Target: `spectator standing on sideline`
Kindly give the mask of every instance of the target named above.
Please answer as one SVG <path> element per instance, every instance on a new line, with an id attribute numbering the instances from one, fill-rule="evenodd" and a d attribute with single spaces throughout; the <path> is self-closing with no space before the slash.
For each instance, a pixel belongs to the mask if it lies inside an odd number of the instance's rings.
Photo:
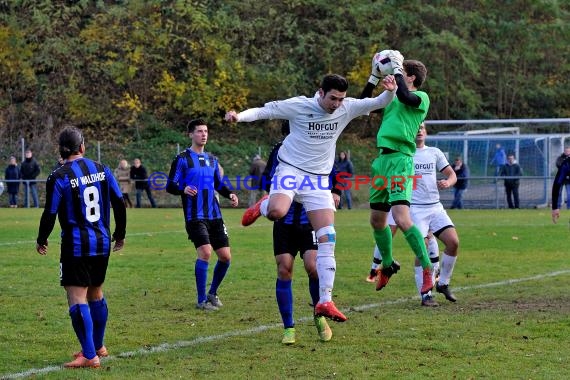
<path id="1" fill-rule="evenodd" d="M 264 191 L 261 185 L 261 176 L 266 167 L 267 163 L 263 160 L 259 154 L 256 154 L 253 159 L 250 167 L 249 174 L 252 178 L 251 177 L 249 200 L 248 207 L 250 207 L 256 203 L 257 201 L 258 194 L 263 196 Z"/>
<path id="2" fill-rule="evenodd" d="M 39 206 L 39 200 L 38 195 L 37 184 L 35 180 L 40 173 L 40 167 L 35 159 L 31 150 L 27 149 L 25 152 L 25 159 L 22 163 L 20 168 L 21 172 L 21 177 L 24 182 L 24 203 L 25 207 L 30 207 L 29 200 L 29 194 L 31 194 L 33 201 L 33 207 L 38 208 Z"/>
<path id="3" fill-rule="evenodd" d="M 5 178 L 6 182 L 7 192 L 9 196 L 9 202 L 10 208 L 17 208 L 18 202 L 18 196 L 21 176 L 20 169 L 17 164 L 16 156 L 11 156 L 8 165 L 5 170 Z"/>
<path id="4" fill-rule="evenodd" d="M 523 171 L 520 165 L 516 162 L 515 157 L 513 153 L 509 153 L 507 157 L 507 162 L 502 168 L 500 172 L 500 176 L 508 177 L 504 179 L 504 184 L 509 209 L 519 209 L 519 192 L 520 178 L 523 174 Z"/>
<path id="5" fill-rule="evenodd" d="M 507 163 L 507 158 L 506 153 L 504 149 L 501 145 L 502 144 L 496 144 L 496 150 L 492 159 L 489 164 L 495 166 L 495 170 L 494 174 L 495 178 L 500 175 L 501 168 Z M 496 178 L 494 180 L 495 184 L 496 182 Z"/>
<path id="6" fill-rule="evenodd" d="M 420 126 L 424 121 L 430 106 L 430 100 L 428 94 L 420 89 L 427 76 L 427 68 L 422 62 L 415 60 L 405 60 L 399 51 L 391 50 L 389 56 L 397 85 L 396 99 L 385 108 L 380 129 L 377 136 L 378 157 L 372 162 L 371 175 L 375 180 L 371 185 L 369 198 L 371 215 L 370 220 L 374 238 L 382 256 L 382 268 L 378 273 L 377 290 L 384 288 L 393 274 L 400 270 L 400 265 L 393 257 L 392 231 L 388 224 L 388 215 L 390 210 L 395 221 L 422 267 L 423 284 L 420 293 L 424 295 L 429 293 L 433 287 L 433 269 L 421 231 L 415 224 L 410 214 L 410 206 L 414 184 L 414 155 L 416 151 L 416 139 Z M 372 58 L 371 74 L 360 97 L 370 97 L 380 77 L 377 67 L 378 54 Z M 386 178 L 391 182 L 387 185 L 382 178 Z M 403 181 L 395 182 L 396 178 L 403 178 Z"/>
<path id="7" fill-rule="evenodd" d="M 217 310 L 223 306 L 217 294 L 218 289 L 226 275 L 230 265 L 231 255 L 227 230 L 222 217 L 221 209 L 215 195 L 216 189 L 220 195 L 230 199 L 232 207 L 238 207 L 238 198 L 236 194 L 232 193 L 224 183 L 219 171 L 218 160 L 204 149 L 208 139 L 208 127 L 205 121 L 201 119 L 194 119 L 188 124 L 187 131 L 192 143 L 188 148 L 178 155 L 172 163 L 166 189 L 171 194 L 181 196 L 186 230 L 188 235 L 188 239 L 193 242 L 197 252 L 194 271 L 195 275 L 197 298 L 196 308 L 201 310 L 210 311 Z M 219 258 L 214 268 L 213 278 L 208 293 L 206 292 L 209 262 L 213 250 Z"/>
<path id="8" fill-rule="evenodd" d="M 558 157 L 556 161 L 556 166 L 558 170 L 562 166 L 562 162 L 568 157 L 570 157 L 570 147 L 565 147 L 563 153 Z M 565 186 L 566 190 L 566 201 L 567 209 L 570 209 L 570 178 L 566 178 L 564 181 L 563 185 Z M 562 199 L 560 199 L 560 202 L 562 202 Z"/>
<path id="9" fill-rule="evenodd" d="M 270 196 L 265 196 L 245 212 L 242 218 L 242 226 L 249 226 L 262 215 L 274 221 L 285 216 L 294 200 L 303 203 L 318 240 L 317 259 L 317 270 L 319 278 L 320 299 L 315 308 L 315 315 L 329 318 L 336 321 L 343 322 L 347 320 L 346 316 L 338 310 L 332 298 L 336 267 L 335 249 L 336 243 L 336 232 L 334 226 L 334 218 L 335 206 L 331 192 L 327 187 L 329 183 L 329 176 L 334 166 L 336 143 L 341 133 L 354 118 L 368 114 L 374 110 L 386 107 L 394 98 L 396 86 L 393 76 L 387 76 L 381 81 L 385 91 L 375 98 L 359 99 L 347 97 L 348 81 L 342 76 L 335 74 L 329 74 L 323 77 L 319 90 L 312 97 L 298 96 L 284 100 L 268 102 L 264 106 L 245 110 L 239 113 L 232 110 L 226 113 L 225 120 L 231 122 L 250 122 L 266 119 L 289 120 L 291 133 L 286 137 L 278 153 L 279 164 L 275 176 L 277 177 L 276 186 L 272 186 Z M 280 181 L 289 177 L 292 181 Z M 291 182 L 297 186 L 290 186 Z"/>
<path id="10" fill-rule="evenodd" d="M 132 182 L 130 176 L 130 169 L 127 160 L 121 159 L 118 166 L 114 171 L 114 174 L 119 184 L 125 204 L 125 208 L 126 207 L 132 208 L 132 203 L 130 199 L 129 194 L 132 189 Z"/>
<path id="11" fill-rule="evenodd" d="M 457 177 L 457 181 L 454 186 L 454 198 L 450 209 L 463 209 L 463 194 L 468 186 L 469 169 L 460 156 L 457 156 L 454 162 L 453 169 Z"/>
<path id="12" fill-rule="evenodd" d="M 46 255 L 48 251 L 48 238 L 54 227 L 57 217 L 61 228 L 60 283 L 66 290 L 70 316 L 73 328 L 81 345 L 81 351 L 74 354 L 74 360 L 63 365 L 67 368 L 100 368 L 100 357 L 109 356 L 104 343 L 104 338 L 108 316 L 107 304 L 103 294 L 102 287 L 105 280 L 112 243 L 110 242 L 115 241 L 113 252 L 123 248 L 126 231 L 126 213 L 120 190 L 109 167 L 83 157 L 85 152 L 85 146 L 82 134 L 76 127 L 67 127 L 59 134 L 59 150 L 66 163 L 51 173 L 47 180 L 45 208 L 42 215 L 36 242 L 36 251 L 41 255 Z M 110 210 L 112 204 L 116 231 L 111 236 L 110 227 Z"/>
<path id="13" fill-rule="evenodd" d="M 130 178 L 135 181 L 136 197 L 136 208 L 141 208 L 141 200 L 143 191 L 145 192 L 148 198 L 152 208 L 156 208 L 156 204 L 151 191 L 148 181 L 148 177 L 146 168 L 142 164 L 140 158 L 134 158 L 133 165 L 130 169 Z"/>
<path id="14" fill-rule="evenodd" d="M 350 159 L 348 152 L 342 151 L 338 154 L 338 158 L 336 162 L 336 169 L 337 173 L 342 179 L 347 181 L 351 181 L 354 173 L 353 164 Z M 343 193 L 346 201 L 346 205 L 348 209 L 352 209 L 352 201 L 350 185 L 343 187 L 342 193 Z M 338 209 L 342 209 L 343 205 L 342 194 L 340 200 L 338 207 Z"/>

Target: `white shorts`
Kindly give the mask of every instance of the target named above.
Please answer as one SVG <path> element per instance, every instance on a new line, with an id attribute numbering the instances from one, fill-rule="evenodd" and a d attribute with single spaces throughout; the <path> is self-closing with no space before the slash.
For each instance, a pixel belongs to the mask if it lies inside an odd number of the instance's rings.
<path id="1" fill-rule="evenodd" d="M 411 205 L 410 210 L 412 220 L 424 237 L 427 237 L 429 230 L 435 234 L 447 227 L 454 227 L 454 225 L 441 203 L 430 205 Z"/>
<path id="2" fill-rule="evenodd" d="M 302 171 L 283 163 L 279 163 L 272 179 L 270 194 L 285 194 L 291 199 L 303 204 L 306 211 L 312 211 L 322 209 L 329 209 L 336 210 L 329 184 L 329 176 L 312 175 Z"/>
<path id="3" fill-rule="evenodd" d="M 388 225 L 393 226 L 397 226 L 397 225 L 393 217 L 392 210 L 390 210 L 388 214 L 388 216 L 387 221 Z"/>

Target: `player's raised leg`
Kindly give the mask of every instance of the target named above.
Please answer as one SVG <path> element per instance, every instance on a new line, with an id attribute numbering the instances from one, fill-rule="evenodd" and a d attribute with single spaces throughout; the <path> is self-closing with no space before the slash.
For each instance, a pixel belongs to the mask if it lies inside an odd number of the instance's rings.
<path id="1" fill-rule="evenodd" d="M 274 194 L 264 196 L 257 202 L 245 211 L 242 217 L 242 226 L 248 226 L 254 223 L 260 216 L 264 216 L 273 221 L 277 220 L 286 215 L 292 203 L 292 196 L 281 193 L 272 193 Z"/>

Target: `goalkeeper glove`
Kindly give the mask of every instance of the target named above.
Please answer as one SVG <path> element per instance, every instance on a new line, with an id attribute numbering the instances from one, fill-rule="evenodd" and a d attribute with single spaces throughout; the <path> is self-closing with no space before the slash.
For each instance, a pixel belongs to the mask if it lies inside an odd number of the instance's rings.
<path id="1" fill-rule="evenodd" d="M 403 62 L 404 58 L 400 52 L 396 50 L 392 50 L 390 54 L 389 55 L 391 62 L 394 74 L 394 75 L 398 74 L 402 74 L 403 76 Z"/>
<path id="2" fill-rule="evenodd" d="M 371 74 L 368 80 L 368 82 L 376 86 L 380 80 L 383 76 L 379 69 L 378 70 L 378 66 L 380 55 L 381 54 L 377 53 L 373 56 L 371 64 Z"/>

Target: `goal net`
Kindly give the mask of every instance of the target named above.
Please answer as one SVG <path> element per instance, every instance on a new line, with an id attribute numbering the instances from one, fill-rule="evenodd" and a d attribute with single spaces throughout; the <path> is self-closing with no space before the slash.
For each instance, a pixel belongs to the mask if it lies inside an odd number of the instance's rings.
<path id="1" fill-rule="evenodd" d="M 494 158 L 497 149 L 503 149 L 506 154 L 514 154 L 517 163 L 521 166 L 524 174 L 520 181 L 519 194 L 521 208 L 530 208 L 545 207 L 550 205 L 552 180 L 557 170 L 556 160 L 561 154 L 565 146 L 570 146 L 570 119 L 514 119 L 506 120 L 425 121 L 431 133 L 427 138 L 427 145 L 437 147 L 444 152 L 452 165 L 455 157 L 460 156 L 470 169 L 469 187 L 464 194 L 463 201 L 465 208 L 507 208 L 503 177 L 497 177 L 498 164 Z M 441 198 L 444 206 L 449 207 L 453 198 L 453 191 L 441 191 Z M 437 133 L 438 125 L 458 125 L 454 131 Z M 550 130 L 558 133 L 543 133 Z M 562 200 L 567 200 L 564 192 Z"/>

